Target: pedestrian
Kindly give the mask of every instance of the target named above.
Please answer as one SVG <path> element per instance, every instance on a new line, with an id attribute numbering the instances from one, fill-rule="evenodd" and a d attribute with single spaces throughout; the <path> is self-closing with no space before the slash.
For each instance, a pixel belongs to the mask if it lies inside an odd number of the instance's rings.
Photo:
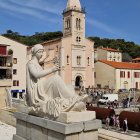
<path id="1" fill-rule="evenodd" d="M 108 117 L 107 115 L 106 122 L 106 129 L 109 129 L 110 121 L 109 115 Z"/>
<path id="2" fill-rule="evenodd" d="M 123 129 L 124 133 L 126 133 L 128 129 L 128 125 L 127 122 L 128 124 L 127 119 L 126 117 L 123 122 Z"/>
<path id="3" fill-rule="evenodd" d="M 115 126 L 116 124 L 116 129 L 120 129 L 120 126 L 119 115 L 116 115 L 116 119 L 115 124 L 116 122 Z"/>
<path id="4" fill-rule="evenodd" d="M 112 116 L 113 122 L 113 127 L 115 127 L 116 123 L 116 119 L 115 114 Z"/>

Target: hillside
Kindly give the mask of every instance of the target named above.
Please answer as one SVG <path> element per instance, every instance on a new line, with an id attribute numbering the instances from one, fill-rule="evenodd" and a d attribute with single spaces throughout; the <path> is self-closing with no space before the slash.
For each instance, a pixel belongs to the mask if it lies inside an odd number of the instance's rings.
<path id="1" fill-rule="evenodd" d="M 123 61 L 131 61 L 132 58 L 140 57 L 140 45 L 138 45 L 133 42 L 127 42 L 123 39 L 111 39 L 105 38 L 101 39 L 100 37 L 88 37 L 95 42 L 95 48 L 99 47 L 100 46 L 108 47 L 116 49 L 118 49 L 118 47 L 123 54 Z M 12 31 L 13 30 L 7 30 L 7 32 L 3 34 L 5 36 L 18 41 L 29 46 L 31 46 L 35 44 L 50 40 L 64 36 L 62 35 L 64 34 L 60 31 L 54 32 L 45 32 L 39 33 L 37 32 L 33 35 L 29 36 L 21 35 L 20 33 Z"/>

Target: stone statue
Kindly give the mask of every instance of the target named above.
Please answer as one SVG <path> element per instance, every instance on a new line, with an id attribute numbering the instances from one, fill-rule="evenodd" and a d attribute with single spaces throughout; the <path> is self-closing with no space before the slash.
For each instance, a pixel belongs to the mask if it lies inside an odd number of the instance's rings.
<path id="1" fill-rule="evenodd" d="M 45 76 L 55 72 L 59 70 L 58 62 L 55 63 L 55 66 L 50 69 L 47 70 L 42 68 L 39 62 L 42 57 L 44 50 L 43 46 L 39 44 L 36 44 L 32 49 L 32 58 L 27 64 L 27 103 L 29 107 L 29 114 L 30 114 L 38 116 L 43 117 L 51 116 L 55 118 L 59 116 L 61 112 L 77 111 L 81 111 L 85 109 L 85 103 L 88 97 L 87 95 L 81 96 L 78 95 L 74 92 L 69 90 L 59 75 L 56 74 L 47 79 Z"/>

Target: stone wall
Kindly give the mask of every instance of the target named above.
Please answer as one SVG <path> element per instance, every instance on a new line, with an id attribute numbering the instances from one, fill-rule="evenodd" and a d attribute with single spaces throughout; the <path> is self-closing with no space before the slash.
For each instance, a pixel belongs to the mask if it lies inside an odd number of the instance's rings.
<path id="1" fill-rule="evenodd" d="M 29 115 L 22 113 L 15 113 L 15 116 L 17 120 L 16 133 L 17 134 L 13 136 L 13 140 L 54 140 L 94 140 L 98 140 L 98 128 L 101 128 L 101 121 L 96 119 L 91 121 L 82 122 L 72 123 L 63 123 L 55 121 L 48 119 L 41 118 Z"/>

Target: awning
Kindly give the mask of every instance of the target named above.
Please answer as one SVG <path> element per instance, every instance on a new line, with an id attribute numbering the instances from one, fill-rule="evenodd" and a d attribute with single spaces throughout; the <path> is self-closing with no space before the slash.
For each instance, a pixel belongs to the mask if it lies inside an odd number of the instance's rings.
<path id="1" fill-rule="evenodd" d="M 25 90 L 11 90 L 11 93 L 20 93 L 25 92 Z"/>

